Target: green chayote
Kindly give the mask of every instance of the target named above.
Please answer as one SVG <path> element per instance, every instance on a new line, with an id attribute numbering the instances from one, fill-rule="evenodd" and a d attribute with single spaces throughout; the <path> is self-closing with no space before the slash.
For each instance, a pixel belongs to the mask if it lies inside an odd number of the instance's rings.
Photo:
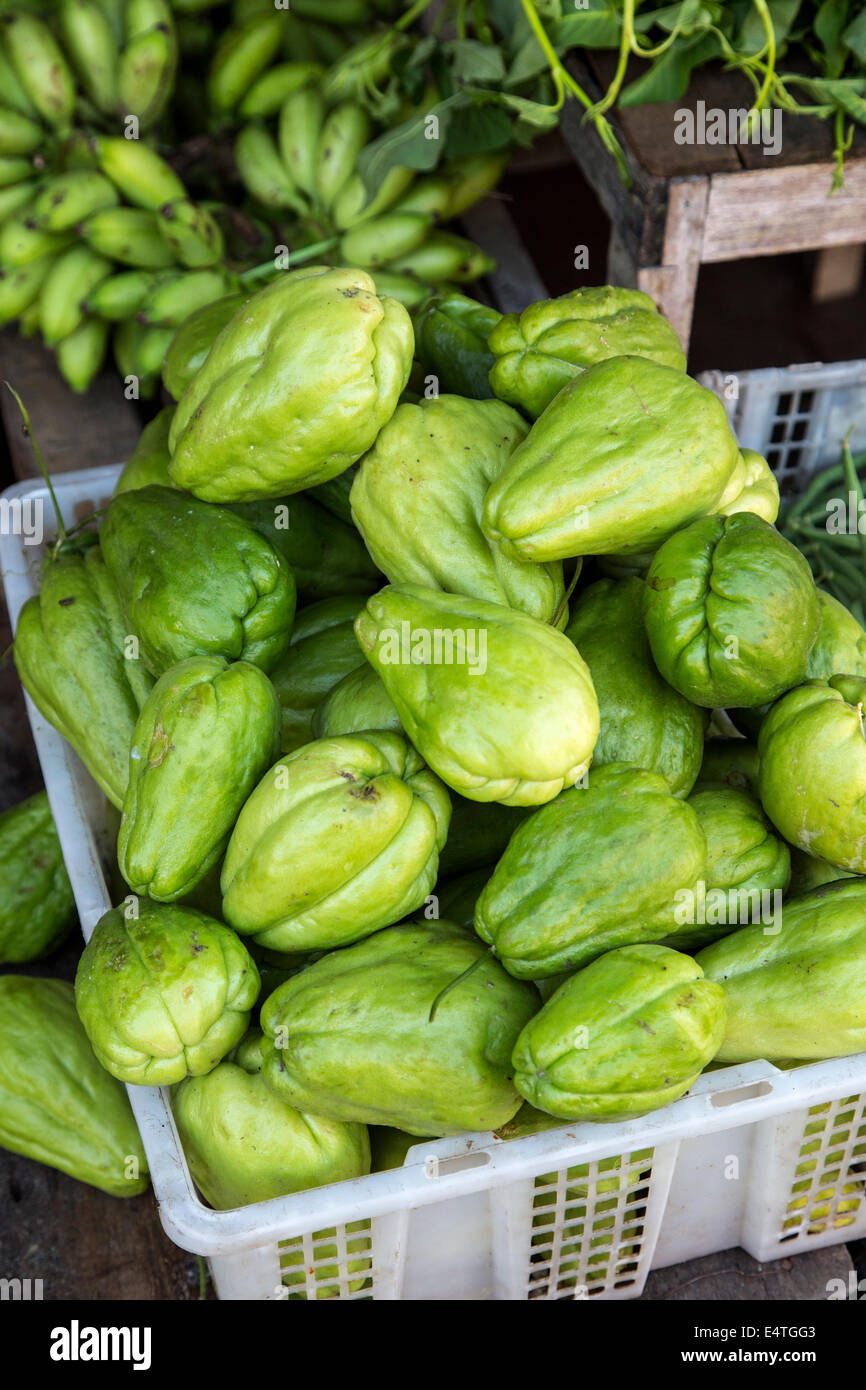
<path id="1" fill-rule="evenodd" d="M 227 850 L 222 873 L 223 913 L 227 922 L 265 947 L 292 952 L 345 945 L 393 922 L 422 905 L 436 881 L 439 853 L 447 832 L 451 806 L 446 790 L 404 738 L 391 732 L 372 731 L 365 734 L 313 741 L 281 759 L 265 776 L 241 810 Z"/>
<path id="2" fill-rule="evenodd" d="M 115 496 L 123 492 L 137 490 L 153 484 L 169 487 L 173 486 L 168 473 L 169 456 L 168 437 L 175 406 L 168 406 L 161 410 L 144 428 L 133 452 L 125 464 L 114 489 Z"/>
<path id="3" fill-rule="evenodd" d="M 188 656 L 210 655 L 248 660 L 268 671 L 288 647 L 295 607 L 295 584 L 290 569 L 264 537 L 227 509 L 212 506 L 170 488 L 151 486 L 114 497 L 99 533 L 107 567 L 116 585 L 132 632 L 138 637 L 145 661 L 156 675 Z"/>
<path id="4" fill-rule="evenodd" d="M 312 719 L 312 732 L 315 739 L 376 729 L 404 732 L 399 717 L 382 681 L 373 668 L 365 662 L 362 666 L 350 671 L 329 691 L 315 710 Z"/>
<path id="5" fill-rule="evenodd" d="M 169 1084 L 210 1071 L 244 1034 L 259 992 L 260 978 L 251 956 L 232 930 L 195 909 L 138 899 L 135 916 L 113 908 L 99 920 L 80 960 L 75 983 L 76 1007 L 97 1058 L 111 1075 L 130 1084 L 149 1085 Z"/>
<path id="6" fill-rule="evenodd" d="M 561 564 L 537 565 L 516 560 L 482 534 L 480 520 L 487 489 L 503 470 L 515 446 L 525 438 L 528 428 L 513 408 L 497 400 L 471 401 L 455 395 L 442 395 L 400 406 L 362 461 L 351 491 L 352 514 L 375 562 L 391 583 L 421 585 L 517 608 L 546 623 L 562 608 L 564 593 Z"/>
<path id="7" fill-rule="evenodd" d="M 305 604 L 352 593 L 367 594 L 381 586 L 383 579 L 370 557 L 356 528 L 334 516 L 312 498 L 302 494 L 296 494 L 291 497 L 230 504 L 230 508 L 262 534 L 287 561 L 296 582 L 299 601 Z"/>
<path id="8" fill-rule="evenodd" d="M 570 789 L 528 817 L 514 833 L 477 903 L 475 925 L 480 937 L 491 945 L 507 970 L 518 978 L 539 979 L 581 967 L 611 947 L 658 941 L 675 931 L 682 894 L 695 893 L 706 863 L 707 843 L 693 808 L 673 795 L 661 775 L 626 765 L 613 763 L 590 771 L 587 787 Z"/>
<path id="9" fill-rule="evenodd" d="M 587 663 L 599 703 L 601 729 L 593 755 L 593 766 L 614 762 L 630 763 L 661 774 L 676 795 L 686 795 L 696 779 L 702 755 L 705 714 L 660 677 L 652 659 L 642 617 L 644 582 L 634 577 L 620 580 L 602 579 L 583 591 L 572 610 L 566 633 Z"/>
<path id="10" fill-rule="evenodd" d="M 221 333 L 180 399 L 171 432 L 171 477 L 177 485 L 210 502 L 244 501 L 293 493 L 338 475 L 367 451 L 392 414 L 410 373 L 414 341 L 410 316 L 395 299 L 378 299 L 372 278 L 363 271 L 347 268 L 306 267 L 285 273 L 242 305 Z"/>
<path id="11" fill-rule="evenodd" d="M 355 636 L 353 624 L 365 601 L 361 596 L 347 594 L 324 599 L 299 610 L 296 616 L 288 649 L 270 673 L 281 705 L 281 749 L 288 753 L 313 739 L 312 724 L 314 713 L 321 702 L 345 675 L 365 665 L 364 655 Z"/>
<path id="12" fill-rule="evenodd" d="M 866 680 L 835 675 L 829 683 L 813 680 L 789 692 L 772 707 L 761 727 L 758 743 L 760 760 L 759 795 L 766 814 L 789 843 L 840 868 L 866 875 L 866 740 L 863 710 L 866 699 Z"/>
<path id="13" fill-rule="evenodd" d="M 776 521 L 780 506 L 780 495 L 778 481 L 764 457 L 753 450 L 741 449 L 737 467 L 715 511 L 721 515 L 732 515 L 738 512 L 753 512 L 771 525 Z"/>
<path id="14" fill-rule="evenodd" d="M 47 796 L 44 790 L 0 814 L 0 964 L 18 964 L 34 961 L 50 954 L 63 942 L 75 921 L 75 903 Z"/>
<path id="15" fill-rule="evenodd" d="M 805 674 L 806 679 L 828 679 L 836 673 L 866 678 L 866 631 L 844 605 L 831 595 L 819 589 L 817 594 L 819 605 L 819 625 L 817 637 L 810 653 Z"/>
<path id="16" fill-rule="evenodd" d="M 720 1047 L 725 1029 L 725 993 L 720 985 L 703 978 L 703 971 L 691 957 L 658 945 L 632 945 L 609 951 L 565 981 L 521 1033 L 514 1050 L 515 1086 L 531 1104 L 550 1114 L 569 1120 L 615 1121 L 635 1117 L 675 1101 L 686 1092 Z"/>
<path id="17" fill-rule="evenodd" d="M 131 744 L 130 771 L 118 841 L 118 866 L 134 893 L 160 901 L 171 901 L 188 894 L 220 861 L 243 802 L 279 753 L 280 709 L 275 690 L 262 671 L 248 662 L 229 663 L 220 657 L 192 657 L 173 666 L 157 682 L 138 719 Z"/>
<path id="18" fill-rule="evenodd" d="M 692 702 L 710 708 L 761 706 L 802 681 L 820 621 L 817 593 L 808 564 L 798 550 L 760 517 L 748 512 L 727 517 L 711 516 L 698 520 L 672 537 L 656 552 L 646 580 L 644 619 L 653 657 L 663 677 Z"/>
<path id="19" fill-rule="evenodd" d="M 598 706 L 587 667 L 571 642 L 562 633 L 518 611 L 496 604 L 406 584 L 389 586 L 370 598 L 354 626 L 365 655 L 382 679 L 408 735 L 426 761 L 452 789 L 473 800 L 522 805 L 542 803 L 579 779 L 588 767 L 598 734 Z"/>
<path id="20" fill-rule="evenodd" d="M 685 372 L 686 359 L 674 328 L 658 311 L 650 296 L 638 290 L 607 286 L 593 286 L 577 289 L 556 298 L 538 301 L 519 314 L 509 312 L 489 332 L 488 345 L 495 358 L 490 369 L 490 383 L 497 397 L 525 411 L 533 419 L 538 417 L 563 387 L 585 370 L 609 358 L 625 355 L 646 358 L 669 368 Z"/>
<path id="21" fill-rule="evenodd" d="M 264 1077 L 268 1084 L 291 1104 L 327 1117 L 396 1127 L 414 1135 L 443 1135 L 498 1128 L 516 1113 L 520 1101 L 512 1083 L 511 1052 L 522 1027 L 539 1007 L 535 988 L 512 979 L 470 933 L 446 921 L 396 925 L 326 956 L 273 992 L 262 1010 Z M 471 975 L 443 994 L 471 965 L 476 967 Z"/>
<path id="22" fill-rule="evenodd" d="M 121 808 L 127 783 L 129 745 L 137 718 L 154 682 L 143 662 L 129 649 L 129 628 L 100 548 L 93 546 L 81 553 L 64 553 L 44 566 L 40 594 L 27 600 L 20 612 L 15 638 L 14 658 L 23 686 L 45 718 L 68 740 L 113 805 Z"/>
<path id="23" fill-rule="evenodd" d="M 584 371 L 556 395 L 487 493 L 482 520 L 483 533 L 520 559 L 540 562 L 585 555 L 628 554 L 653 550 L 679 529 L 715 508 L 738 464 L 739 450 L 720 399 L 682 372 L 639 357 L 614 357 Z"/>
<path id="24" fill-rule="evenodd" d="M 7 974 L 0 977 L 0 1146 L 50 1166 L 119 1198 L 138 1195 L 148 1187 L 148 1168 L 126 1091 L 98 1062 L 76 1012 L 72 986 L 67 981 Z"/>

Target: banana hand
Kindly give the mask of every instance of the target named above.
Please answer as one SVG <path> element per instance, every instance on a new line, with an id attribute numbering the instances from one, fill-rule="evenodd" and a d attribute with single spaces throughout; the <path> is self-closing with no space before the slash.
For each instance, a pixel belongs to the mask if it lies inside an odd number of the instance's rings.
<path id="1" fill-rule="evenodd" d="M 102 281 L 83 298 L 82 306 L 86 313 L 113 322 L 123 322 L 137 314 L 149 296 L 162 284 L 182 277 L 183 271 L 154 272 L 131 270 L 110 276 Z"/>
<path id="2" fill-rule="evenodd" d="M 301 86 L 320 77 L 324 71 L 323 65 L 316 62 L 289 61 L 277 65 L 262 73 L 248 89 L 238 108 L 238 114 L 245 120 L 258 119 L 275 115 L 289 96 Z"/>
<path id="3" fill-rule="evenodd" d="M 102 175 L 94 171 L 77 170 L 53 177 L 42 185 L 33 205 L 33 219 L 42 229 L 52 232 L 62 232 L 75 227 L 94 212 L 117 205 L 120 200 L 112 183 Z"/>
<path id="4" fill-rule="evenodd" d="M 223 114 L 233 112 L 254 82 L 269 66 L 280 48 L 282 34 L 280 17 L 272 11 L 256 15 L 241 24 L 232 25 L 225 33 L 219 43 L 207 79 L 208 98 L 214 113 Z"/>
<path id="5" fill-rule="evenodd" d="M 289 175 L 281 159 L 274 141 L 262 123 L 251 123 L 240 131 L 235 141 L 234 156 L 239 175 L 250 194 L 266 207 L 279 210 L 289 209 L 301 214 L 307 211 L 304 201 Z"/>
<path id="6" fill-rule="evenodd" d="M 344 230 L 388 210 L 402 198 L 414 180 L 415 171 L 402 166 L 394 166 L 385 175 L 372 199 L 367 202 L 367 193 L 360 175 L 354 173 L 339 193 L 332 209 L 334 221 L 338 229 Z"/>
<path id="7" fill-rule="evenodd" d="M 471 241 L 445 231 L 435 231 L 416 250 L 391 262 L 388 269 L 401 274 L 411 274 L 424 281 L 435 285 L 445 281 L 468 283 L 495 268 L 495 262 Z"/>
<path id="8" fill-rule="evenodd" d="M 326 210 L 331 209 L 339 193 L 354 172 L 359 154 L 370 138 L 371 123 L 366 111 L 355 103 L 347 102 L 335 108 L 327 117 L 323 125 L 318 148 L 315 191 L 319 203 Z"/>
<path id="9" fill-rule="evenodd" d="M 197 270 L 181 276 L 159 287 L 144 301 L 138 314 L 139 321 L 150 326 L 177 327 L 194 312 L 231 293 L 237 288 L 236 279 L 219 270 Z"/>
<path id="10" fill-rule="evenodd" d="M 309 196 L 315 194 L 319 147 L 325 113 L 324 100 L 318 87 L 311 83 L 289 95 L 281 108 L 278 127 L 278 142 L 281 158 L 296 186 Z"/>
<path id="11" fill-rule="evenodd" d="M 102 172 L 120 191 L 126 201 L 137 207 L 157 211 L 163 204 L 186 198 L 186 188 L 172 168 L 148 145 L 138 140 L 129 140 L 119 137 L 97 136 L 94 143 L 97 159 Z"/>
<path id="12" fill-rule="evenodd" d="M 421 246 L 429 232 L 431 224 L 429 217 L 415 213 L 392 213 L 365 222 L 345 233 L 340 241 L 340 255 L 346 265 L 372 269 L 385 266 L 400 257 L 407 256 Z"/>
<path id="13" fill-rule="evenodd" d="M 167 268 L 175 264 L 175 256 L 161 235 L 157 215 L 144 209 L 118 207 L 99 211 L 82 223 L 79 229 L 81 236 L 92 249 L 112 260 L 138 268 L 155 270 Z M 0 229 L 1 240 L 4 229 Z"/>

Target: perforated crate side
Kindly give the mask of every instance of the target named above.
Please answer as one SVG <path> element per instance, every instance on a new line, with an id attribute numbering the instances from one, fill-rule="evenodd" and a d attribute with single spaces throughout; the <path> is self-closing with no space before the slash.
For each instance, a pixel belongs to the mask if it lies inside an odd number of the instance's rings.
<path id="1" fill-rule="evenodd" d="M 851 443 L 855 452 L 866 448 L 866 359 L 848 362 L 824 364 L 818 363 L 731 372 L 713 370 L 701 374 L 698 379 L 721 398 L 741 445 L 765 455 L 785 496 L 800 492 L 811 474 L 840 459 L 842 440 L 852 428 Z"/>
<path id="2" fill-rule="evenodd" d="M 674 1142 L 589 1161 L 494 1190 L 491 1194 L 494 1267 L 496 1298 L 514 1300 L 624 1300 L 640 1295 L 649 1273 L 666 1206 L 679 1143 Z"/>
<path id="3" fill-rule="evenodd" d="M 809 1108 L 760 1121 L 755 1127 L 741 1244 L 755 1259 L 766 1261 L 866 1236 L 866 1095 L 855 1095 L 822 1102 Z"/>

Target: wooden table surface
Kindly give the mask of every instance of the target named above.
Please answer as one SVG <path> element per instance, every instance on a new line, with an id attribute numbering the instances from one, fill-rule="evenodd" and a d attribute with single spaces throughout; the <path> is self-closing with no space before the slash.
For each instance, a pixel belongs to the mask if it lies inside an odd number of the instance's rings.
<path id="1" fill-rule="evenodd" d="M 152 1192 L 127 1200 L 116 1199 L 44 1166 L 0 1149 L 0 1187 L 7 1199 L 0 1207 L 0 1277 L 42 1279 L 45 1300 L 196 1300 L 200 1297 L 198 1260 L 175 1246 L 162 1231 Z M 23 343 L 11 329 L 0 333 L 0 378 L 13 384 L 30 411 L 33 430 L 51 472 L 122 461 L 137 439 L 142 417 L 124 397 L 120 380 L 110 373 L 84 398 L 74 396 L 61 383 L 49 353 L 32 340 Z M 824 1300 L 829 1278 L 847 1279 L 853 1265 L 847 1247 L 839 1246 L 760 1266 L 741 1250 L 731 1250 L 650 1274 L 642 1299 L 653 1301 L 716 1300 Z M 8 658 L 0 668 L 0 811 L 40 789 L 42 782 L 14 663 Z M 15 403 L 6 391 L 0 403 L 8 446 L 0 486 L 36 471 L 30 442 L 23 436 Z M 21 967 L 23 973 L 73 978 L 82 943 L 75 934 L 63 949 L 47 963 Z M 12 641 L 5 609 L 0 600 L 0 652 Z M 209 1280 L 206 1297 L 215 1297 Z"/>

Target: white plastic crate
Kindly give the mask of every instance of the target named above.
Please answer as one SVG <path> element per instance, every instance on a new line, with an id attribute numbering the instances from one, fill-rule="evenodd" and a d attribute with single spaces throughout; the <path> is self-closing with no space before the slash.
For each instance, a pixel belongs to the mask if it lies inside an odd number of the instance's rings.
<path id="1" fill-rule="evenodd" d="M 181 1247 L 209 1257 L 219 1297 L 233 1299 L 337 1298 L 437 1300 L 624 1299 L 639 1295 L 650 1270 L 740 1244 L 761 1262 L 866 1234 L 866 1054 L 782 1071 L 763 1061 L 706 1073 L 685 1098 L 663 1110 L 627 1123 L 570 1125 L 529 1137 L 501 1142 L 491 1133 L 417 1142 L 401 1168 L 227 1212 L 213 1211 L 200 1201 L 192 1185 L 164 1089 L 129 1087 L 166 1233 Z M 110 903 L 104 871 L 117 823 L 78 758 L 28 701 L 28 713 L 86 938 Z M 2 575 L 14 627 L 23 602 L 37 590 L 41 551 L 16 534 L 1 534 Z M 56 477 L 55 490 L 67 525 L 107 501 L 119 469 L 95 469 Z M 51 517 L 45 485 L 26 481 L 6 490 L 6 500 L 39 499 Z"/>

